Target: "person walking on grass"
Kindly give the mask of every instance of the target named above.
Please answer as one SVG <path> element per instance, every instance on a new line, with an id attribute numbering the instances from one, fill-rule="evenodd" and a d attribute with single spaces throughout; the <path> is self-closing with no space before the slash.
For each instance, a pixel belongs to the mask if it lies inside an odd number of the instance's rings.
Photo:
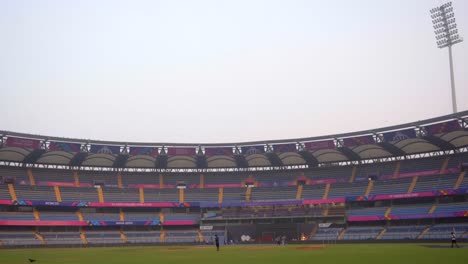
<path id="1" fill-rule="evenodd" d="M 218 238 L 217 234 L 215 234 L 215 243 L 217 250 L 218 252 L 219 250 L 219 236 Z"/>
<path id="2" fill-rule="evenodd" d="M 451 248 L 455 247 L 453 246 L 455 245 L 458 249 L 459 247 L 456 241 L 456 236 L 454 231 L 452 231 L 451 234 Z"/>

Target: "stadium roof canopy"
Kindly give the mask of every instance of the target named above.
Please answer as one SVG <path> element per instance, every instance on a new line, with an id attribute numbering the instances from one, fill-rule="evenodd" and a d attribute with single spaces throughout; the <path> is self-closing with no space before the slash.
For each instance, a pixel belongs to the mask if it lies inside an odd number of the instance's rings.
<path id="1" fill-rule="evenodd" d="M 5 131 L 0 131 L 0 165 L 25 165 L 77 167 L 108 168 L 166 169 L 211 169 L 285 167 L 291 166 L 314 167 L 321 165 L 379 161 L 406 158 L 421 155 L 437 155 L 467 151 L 468 143 L 468 110 L 458 113 L 420 121 L 387 127 L 356 132 L 305 138 L 227 143 L 175 143 L 163 142 L 153 143 L 131 142 L 120 142 L 54 137 Z"/>

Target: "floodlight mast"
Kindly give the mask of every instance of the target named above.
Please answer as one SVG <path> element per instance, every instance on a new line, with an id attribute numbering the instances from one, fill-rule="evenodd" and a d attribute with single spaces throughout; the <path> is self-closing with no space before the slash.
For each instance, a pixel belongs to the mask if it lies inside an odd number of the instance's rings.
<path id="1" fill-rule="evenodd" d="M 452 49 L 452 45 L 463 41 L 463 39 L 458 35 L 458 31 L 456 26 L 452 4 L 452 2 L 449 2 L 434 8 L 430 10 L 432 20 L 434 27 L 434 31 L 436 36 L 437 44 L 438 48 L 443 48 L 448 47 L 449 53 L 450 76 L 451 84 L 452 101 L 453 113 L 457 113 L 457 105 L 456 98 L 455 81 L 453 67 Z"/>

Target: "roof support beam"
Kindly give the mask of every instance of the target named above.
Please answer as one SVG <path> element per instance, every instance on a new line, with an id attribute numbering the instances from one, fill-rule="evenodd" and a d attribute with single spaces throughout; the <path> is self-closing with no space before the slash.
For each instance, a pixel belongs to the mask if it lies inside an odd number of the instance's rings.
<path id="1" fill-rule="evenodd" d="M 339 151 L 349 159 L 347 160 L 354 161 L 361 160 L 360 156 L 354 152 L 350 149 L 346 147 L 338 147 L 337 150 Z"/>
<path id="2" fill-rule="evenodd" d="M 166 155 L 159 155 L 156 157 L 155 164 L 155 168 L 161 169 L 165 169 L 167 168 L 168 160 L 168 156 Z"/>
<path id="3" fill-rule="evenodd" d="M 432 144 L 438 147 L 442 150 L 446 151 L 447 150 L 455 150 L 456 148 L 454 145 L 446 141 L 441 139 L 438 137 L 430 135 L 429 135 L 422 137 L 422 138 L 428 141 Z"/>
<path id="4" fill-rule="evenodd" d="M 386 142 L 381 142 L 376 144 L 380 146 L 384 149 L 389 152 L 394 156 L 397 157 L 401 156 L 405 156 L 406 154 L 406 152 L 390 143 Z"/>
<path id="5" fill-rule="evenodd" d="M 239 168 L 245 168 L 249 167 L 249 165 L 244 155 L 234 155 L 235 160 L 236 162 L 236 166 Z"/>
<path id="6" fill-rule="evenodd" d="M 205 155 L 197 155 L 196 158 L 196 164 L 198 169 L 201 169 L 208 168 L 208 166 L 207 162 L 206 157 Z"/>
<path id="7" fill-rule="evenodd" d="M 265 154 L 269 160 L 272 166 L 277 167 L 279 167 L 284 166 L 281 160 L 276 153 L 272 152 L 267 152 Z"/>
<path id="8" fill-rule="evenodd" d="M 86 152 L 80 152 L 76 154 L 75 155 L 70 161 L 69 165 L 73 167 L 80 167 L 82 164 L 86 159 L 88 155 L 88 153 Z"/>
<path id="9" fill-rule="evenodd" d="M 23 163 L 27 164 L 31 164 L 36 163 L 36 162 L 42 155 L 46 151 L 43 149 L 36 149 L 31 152 L 24 158 Z"/>
<path id="10" fill-rule="evenodd" d="M 129 157 L 129 155 L 125 154 L 119 154 L 116 158 L 113 164 L 113 167 L 116 168 L 124 168 Z"/>
<path id="11" fill-rule="evenodd" d="M 308 151 L 299 151 L 299 153 L 306 162 L 310 167 L 317 167 L 319 163 L 319 161 Z"/>

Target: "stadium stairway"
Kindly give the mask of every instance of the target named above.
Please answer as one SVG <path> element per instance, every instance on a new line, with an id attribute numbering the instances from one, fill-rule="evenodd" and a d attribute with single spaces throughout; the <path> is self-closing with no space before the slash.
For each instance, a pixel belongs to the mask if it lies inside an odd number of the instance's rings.
<path id="1" fill-rule="evenodd" d="M 401 166 L 401 161 L 398 161 L 395 168 L 393 175 L 393 178 L 396 178 L 399 174 Z"/>
<path id="2" fill-rule="evenodd" d="M 414 176 L 410 185 L 407 191 L 408 194 L 413 192 L 414 189 L 416 185 L 418 178 L 417 176 Z"/>
<path id="3" fill-rule="evenodd" d="M 127 238 L 125 234 L 122 229 L 120 230 L 119 231 L 121 239 L 124 244 L 127 242 Z"/>
<path id="4" fill-rule="evenodd" d="M 27 171 L 27 176 L 28 174 L 30 184 L 31 186 L 35 186 L 36 185 L 35 183 L 35 179 L 31 168 L 30 167 Z"/>
<path id="5" fill-rule="evenodd" d="M 450 160 L 450 157 L 446 157 L 440 170 L 439 174 L 445 174 Z"/>
<path id="6" fill-rule="evenodd" d="M 346 228 L 343 228 L 339 235 L 338 236 L 337 240 L 342 240 L 342 239 L 344 236 L 346 232 Z"/>
<path id="7" fill-rule="evenodd" d="M 122 179 L 122 177 L 121 172 L 118 172 L 117 178 L 118 188 L 123 188 Z"/>
<path id="8" fill-rule="evenodd" d="M 35 208 L 33 208 L 33 214 L 36 221 L 40 221 L 40 216 L 38 210 Z"/>
<path id="9" fill-rule="evenodd" d="M 80 226 L 80 237 L 82 241 L 83 244 L 87 245 L 88 244 L 88 240 L 87 242 L 86 236 L 84 231 Z"/>
<path id="10" fill-rule="evenodd" d="M 162 231 L 160 235 L 160 242 L 165 242 L 166 230 L 164 229 L 162 229 Z"/>
<path id="11" fill-rule="evenodd" d="M 388 207 L 390 208 L 387 208 L 386 212 L 384 214 L 385 219 L 390 220 L 392 219 L 389 217 L 389 215 L 392 209 L 392 207 Z"/>
<path id="12" fill-rule="evenodd" d="M 200 229 L 197 229 L 197 231 L 199 242 L 203 242 L 204 240 L 203 234 L 202 233 Z"/>
<path id="13" fill-rule="evenodd" d="M 123 208 L 120 208 L 119 217 L 119 221 L 125 221 L 125 215 L 123 210 L 121 209 Z"/>
<path id="14" fill-rule="evenodd" d="M 62 202 L 62 199 L 59 186 L 56 185 L 52 188 L 54 188 L 55 195 L 56 197 L 56 201 L 58 202 Z"/>
<path id="15" fill-rule="evenodd" d="M 163 212 L 160 212 L 159 215 L 159 219 L 161 223 L 164 223 L 165 219 L 165 217 Z"/>
<path id="16" fill-rule="evenodd" d="M 161 174 L 159 174 L 159 185 L 160 189 L 164 189 L 164 182 L 163 175 Z"/>
<path id="17" fill-rule="evenodd" d="M 428 214 L 432 214 L 435 210 L 437 206 L 437 205 L 435 202 L 431 207 L 428 212 Z"/>
<path id="18" fill-rule="evenodd" d="M 357 172 L 357 166 L 354 166 L 352 170 L 352 172 L 351 176 L 349 180 L 349 183 L 353 183 L 355 179 Z"/>
<path id="19" fill-rule="evenodd" d="M 77 171 L 74 171 L 73 174 L 75 187 L 80 187 L 80 185 L 79 176 Z"/>
<path id="20" fill-rule="evenodd" d="M 8 187 L 10 195 L 12 200 L 17 200 L 17 197 L 16 192 L 14 188 L 13 184 L 8 184 Z"/>
<path id="21" fill-rule="evenodd" d="M 179 203 L 184 203 L 184 189 L 180 188 L 182 189 L 179 189 Z"/>
<path id="22" fill-rule="evenodd" d="M 374 181 L 372 180 L 370 180 L 366 189 L 364 196 L 368 196 L 370 193 L 373 187 L 374 183 Z"/>
<path id="23" fill-rule="evenodd" d="M 204 189 L 205 183 L 204 174 L 200 174 L 199 184 L 199 188 L 202 189 Z"/>
<path id="24" fill-rule="evenodd" d="M 329 182 L 327 185 L 326 183 L 325 191 L 323 196 L 322 199 L 324 199 L 324 200 L 328 198 L 329 192 L 330 194 L 331 185 Z"/>
<path id="25" fill-rule="evenodd" d="M 144 192 L 144 188 L 140 187 L 139 190 L 139 201 L 140 203 L 144 203 L 145 201 Z"/>
<path id="26" fill-rule="evenodd" d="M 302 195 L 303 187 L 303 185 L 301 184 L 299 185 L 298 186 L 298 187 L 296 195 L 296 200 L 300 200 Z"/>
<path id="27" fill-rule="evenodd" d="M 102 188 L 97 188 L 99 200 L 100 203 L 103 203 L 104 201 L 104 196 Z"/>
<path id="28" fill-rule="evenodd" d="M 245 199 L 246 201 L 250 201 L 251 199 L 251 195 L 252 189 L 251 187 L 247 187 L 245 195 Z"/>
<path id="29" fill-rule="evenodd" d="M 42 244 L 46 244 L 46 242 L 44 238 L 38 231 L 34 231 L 34 234 L 39 241 L 41 241 Z"/>
<path id="30" fill-rule="evenodd" d="M 462 171 L 464 172 L 461 172 L 455 184 L 454 185 L 453 189 L 456 189 L 454 190 L 458 189 L 462 182 L 466 173 L 466 171 Z"/>
<path id="31" fill-rule="evenodd" d="M 425 228 L 417 237 L 417 239 L 422 239 L 422 238 L 431 228 L 431 226 L 429 226 Z"/>
<path id="32" fill-rule="evenodd" d="M 221 186 L 219 189 L 218 196 L 218 203 L 223 203 L 223 198 L 224 190 Z"/>
<path id="33" fill-rule="evenodd" d="M 80 209 L 79 208 L 76 212 L 76 214 L 78 218 L 79 221 L 84 221 L 84 219 Z"/>
<path id="34" fill-rule="evenodd" d="M 387 229 L 385 226 L 385 229 L 384 227 L 376 237 L 376 240 L 380 240 L 382 236 L 386 233 Z"/>

